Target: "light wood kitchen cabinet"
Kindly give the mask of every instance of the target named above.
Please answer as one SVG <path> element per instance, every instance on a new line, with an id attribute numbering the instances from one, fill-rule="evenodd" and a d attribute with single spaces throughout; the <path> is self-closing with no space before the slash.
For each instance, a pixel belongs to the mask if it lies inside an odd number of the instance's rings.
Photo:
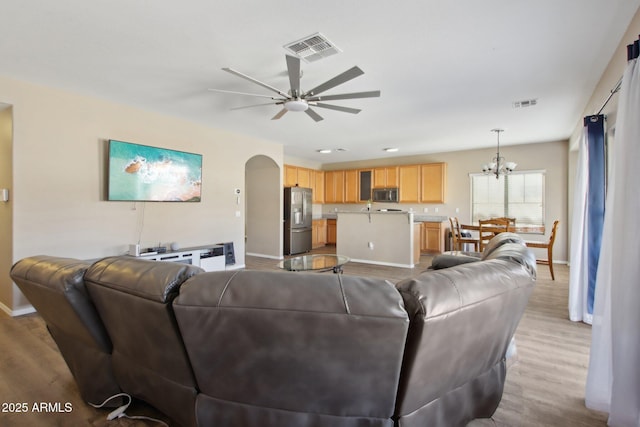
<path id="1" fill-rule="evenodd" d="M 373 172 L 371 169 L 362 169 L 358 171 L 359 191 L 359 202 L 366 202 L 371 200 L 372 196 Z"/>
<path id="2" fill-rule="evenodd" d="M 420 198 L 420 203 L 445 203 L 446 187 L 446 181 L 447 167 L 446 163 L 420 164 L 421 189 Z"/>
<path id="3" fill-rule="evenodd" d="M 298 169 L 296 166 L 286 165 L 285 163 L 284 168 L 284 172 L 283 183 L 284 187 L 294 187 L 296 184 L 298 179 L 297 177 L 297 173 Z"/>
<path id="4" fill-rule="evenodd" d="M 433 163 L 429 164 L 391 166 L 362 169 L 327 171 L 317 170 L 285 164 L 283 172 L 283 182 L 285 187 L 299 186 L 313 189 L 313 203 L 319 204 L 330 203 L 361 203 L 371 199 L 371 188 L 399 188 L 399 203 L 429 203 L 438 204 L 445 203 L 447 167 L 446 163 Z"/>
<path id="5" fill-rule="evenodd" d="M 343 169 L 338 171 L 325 171 L 325 203 L 344 203 L 344 196 L 345 184 L 344 186 L 345 175 Z"/>
<path id="6" fill-rule="evenodd" d="M 313 170 L 305 168 L 285 164 L 284 167 L 284 180 L 283 178 L 284 187 L 292 187 L 297 186 L 307 188 L 311 188 Z"/>
<path id="7" fill-rule="evenodd" d="M 388 167 L 373 168 L 373 172 L 374 177 L 373 182 L 373 188 L 394 188 L 399 186 L 398 179 L 398 166 L 392 166 Z"/>
<path id="8" fill-rule="evenodd" d="M 312 173 L 312 182 L 311 186 L 313 193 L 313 204 L 323 204 L 325 201 L 325 176 L 323 171 L 313 170 Z"/>
<path id="9" fill-rule="evenodd" d="M 335 245 L 337 241 L 337 220 L 335 219 L 327 219 L 327 234 L 326 243 Z"/>
<path id="10" fill-rule="evenodd" d="M 344 193 L 344 203 L 359 203 L 359 175 L 358 170 L 345 170 L 344 173 L 344 184 L 345 188 Z"/>
<path id="11" fill-rule="evenodd" d="M 419 203 L 420 199 L 420 179 L 421 165 L 404 165 L 399 167 L 399 203 Z"/>
<path id="12" fill-rule="evenodd" d="M 414 223 L 413 246 L 413 250 L 414 264 L 420 264 L 420 256 L 422 249 L 421 245 L 422 239 L 422 223 Z"/>
<path id="13" fill-rule="evenodd" d="M 325 246 L 327 242 L 327 219 L 318 219 L 312 221 L 312 248 L 317 248 Z"/>
<path id="14" fill-rule="evenodd" d="M 311 175 L 312 171 L 311 169 L 303 168 L 298 168 L 297 173 L 297 183 L 299 187 L 310 188 L 311 188 Z"/>
<path id="15" fill-rule="evenodd" d="M 421 240 L 420 244 L 422 252 L 435 253 L 440 253 L 444 251 L 445 232 L 446 228 L 443 223 L 437 222 L 421 222 Z"/>

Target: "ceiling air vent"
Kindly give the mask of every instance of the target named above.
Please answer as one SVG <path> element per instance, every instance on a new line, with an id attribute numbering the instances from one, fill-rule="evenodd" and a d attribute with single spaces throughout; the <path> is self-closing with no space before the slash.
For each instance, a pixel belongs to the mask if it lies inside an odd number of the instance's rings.
<path id="1" fill-rule="evenodd" d="M 528 99 L 530 100 L 525 100 L 513 102 L 513 107 L 516 108 L 522 108 L 534 106 L 537 104 L 537 99 Z"/>
<path id="2" fill-rule="evenodd" d="M 323 35 L 319 32 L 296 41 L 285 45 L 284 48 L 307 62 L 313 62 L 321 59 L 341 52 L 336 46 Z"/>

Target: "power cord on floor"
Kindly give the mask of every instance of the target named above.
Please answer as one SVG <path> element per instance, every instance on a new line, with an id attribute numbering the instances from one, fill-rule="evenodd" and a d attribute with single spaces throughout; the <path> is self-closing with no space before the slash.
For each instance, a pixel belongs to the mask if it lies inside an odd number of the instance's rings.
<path id="1" fill-rule="evenodd" d="M 91 406 L 97 408 L 101 408 L 113 399 L 123 397 L 127 399 L 127 402 L 114 410 L 107 415 L 107 420 L 111 421 L 112 420 L 125 417 L 129 419 L 134 419 L 147 420 L 158 423 L 166 427 L 169 427 L 168 424 L 161 420 L 150 417 L 138 415 L 139 416 L 130 416 L 125 413 L 132 401 L 131 396 L 126 393 L 118 393 L 108 398 L 100 404 L 95 404 L 88 402 Z"/>

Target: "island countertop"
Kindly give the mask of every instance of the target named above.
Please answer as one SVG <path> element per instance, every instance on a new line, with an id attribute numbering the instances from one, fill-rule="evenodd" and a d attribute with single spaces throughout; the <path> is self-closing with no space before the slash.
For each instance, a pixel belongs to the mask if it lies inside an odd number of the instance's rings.
<path id="1" fill-rule="evenodd" d="M 405 215 L 409 213 L 413 213 L 413 218 L 414 222 L 435 222 L 439 223 L 448 221 L 448 216 L 441 216 L 421 214 L 415 212 L 403 211 L 379 211 L 375 210 L 369 211 L 363 210 L 365 211 L 340 211 L 327 213 L 323 213 L 321 218 L 315 218 L 318 219 L 337 219 L 338 214 L 342 213 L 361 214 L 366 214 L 370 213 L 373 214 L 394 215 L 401 214 Z"/>

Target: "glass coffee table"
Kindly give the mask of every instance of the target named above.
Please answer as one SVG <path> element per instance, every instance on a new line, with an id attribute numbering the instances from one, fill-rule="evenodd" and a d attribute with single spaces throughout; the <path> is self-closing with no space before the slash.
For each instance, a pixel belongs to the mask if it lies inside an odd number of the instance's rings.
<path id="1" fill-rule="evenodd" d="M 314 254 L 312 255 L 306 255 L 298 256 L 283 260 L 278 265 L 279 268 L 289 271 L 315 271 L 320 272 L 332 270 L 335 273 L 342 273 L 342 267 L 351 260 L 346 256 L 327 254 Z"/>

